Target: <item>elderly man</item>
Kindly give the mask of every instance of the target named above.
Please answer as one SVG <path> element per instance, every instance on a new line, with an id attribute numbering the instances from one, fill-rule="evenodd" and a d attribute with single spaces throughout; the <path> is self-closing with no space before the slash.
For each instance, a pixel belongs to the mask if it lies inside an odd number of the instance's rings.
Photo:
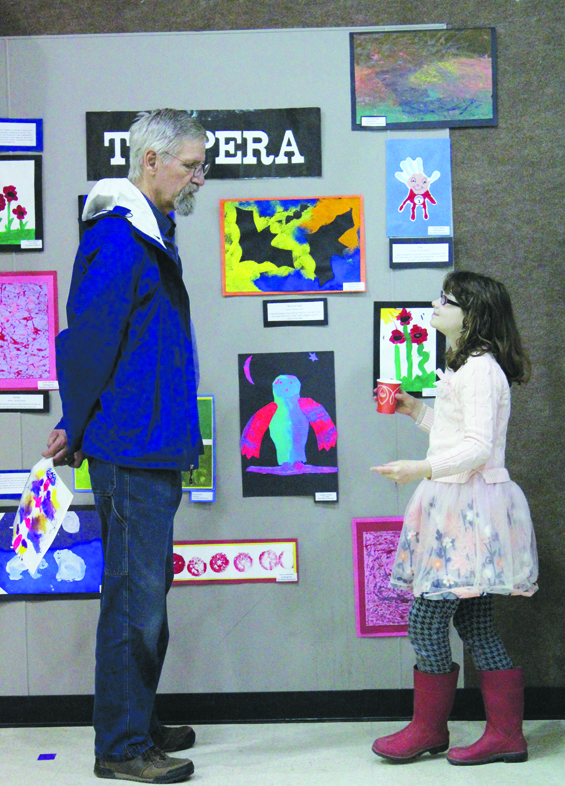
<path id="1" fill-rule="evenodd" d="M 64 417 L 50 435 L 44 456 L 77 468 L 87 456 L 97 510 L 101 519 L 105 564 L 96 647 L 95 705 L 94 712 L 96 776 L 152 783 L 185 781 L 195 770 L 190 760 L 169 757 L 166 753 L 190 748 L 196 739 L 191 727 L 169 728 L 161 726 L 153 706 L 168 643 L 166 596 L 173 579 L 172 553 L 174 516 L 181 501 L 181 471 L 197 466 L 202 443 L 198 424 L 196 356 L 191 329 L 190 307 L 174 237 L 175 224 L 169 214 L 189 215 L 208 168 L 205 162 L 205 131 L 187 112 L 165 109 L 139 114 L 130 131 L 130 169 L 128 179 L 105 179 L 96 184 L 85 203 L 83 218 L 87 226 L 76 257 L 67 308 L 68 328 L 57 337 L 57 366 Z"/>

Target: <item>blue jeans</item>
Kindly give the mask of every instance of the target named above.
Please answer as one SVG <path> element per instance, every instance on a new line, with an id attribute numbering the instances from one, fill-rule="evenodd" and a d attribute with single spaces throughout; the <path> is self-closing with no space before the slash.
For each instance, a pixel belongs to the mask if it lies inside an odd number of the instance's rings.
<path id="1" fill-rule="evenodd" d="M 173 470 L 136 469 L 117 466 L 89 457 L 89 469 L 96 506 L 102 522 L 102 537 L 105 564 L 96 645 L 95 700 L 94 707 L 95 757 L 108 761 L 121 761 L 134 758 L 153 745 L 151 734 L 161 727 L 154 709 L 155 697 L 169 638 L 166 603 L 166 596 L 173 580 L 173 521 L 182 496 L 181 473 Z"/>

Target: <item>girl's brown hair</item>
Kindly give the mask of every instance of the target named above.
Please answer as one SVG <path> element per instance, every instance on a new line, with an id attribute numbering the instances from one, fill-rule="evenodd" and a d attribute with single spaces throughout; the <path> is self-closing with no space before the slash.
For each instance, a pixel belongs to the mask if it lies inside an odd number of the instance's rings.
<path id="1" fill-rule="evenodd" d="M 510 384 L 528 382 L 531 372 L 531 363 L 527 352 L 524 348 L 514 318 L 510 297 L 506 288 L 503 284 L 489 277 L 466 271 L 456 271 L 448 274 L 444 281 L 443 288 L 446 295 L 453 294 L 464 313 L 462 331 L 455 348 L 450 348 L 446 354 L 447 366 L 456 371 L 465 363 L 469 356 L 491 353 L 502 368 Z"/>

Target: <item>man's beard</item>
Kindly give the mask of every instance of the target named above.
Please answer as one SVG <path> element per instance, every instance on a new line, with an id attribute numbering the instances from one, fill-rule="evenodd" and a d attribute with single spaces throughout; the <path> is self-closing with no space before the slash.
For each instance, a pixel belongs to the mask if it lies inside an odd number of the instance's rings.
<path id="1" fill-rule="evenodd" d="M 199 186 L 189 183 L 177 196 L 174 201 L 174 211 L 180 216 L 188 216 L 194 211 L 195 205 L 195 196 Z"/>

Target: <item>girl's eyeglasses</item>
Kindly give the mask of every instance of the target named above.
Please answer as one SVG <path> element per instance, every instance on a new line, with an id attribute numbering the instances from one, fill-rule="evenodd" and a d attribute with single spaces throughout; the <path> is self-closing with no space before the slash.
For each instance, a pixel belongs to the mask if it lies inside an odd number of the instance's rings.
<path id="1" fill-rule="evenodd" d="M 443 289 L 440 294 L 440 299 L 441 305 L 445 305 L 448 304 L 460 307 L 460 304 L 455 301 L 450 299 L 444 294 Z"/>

